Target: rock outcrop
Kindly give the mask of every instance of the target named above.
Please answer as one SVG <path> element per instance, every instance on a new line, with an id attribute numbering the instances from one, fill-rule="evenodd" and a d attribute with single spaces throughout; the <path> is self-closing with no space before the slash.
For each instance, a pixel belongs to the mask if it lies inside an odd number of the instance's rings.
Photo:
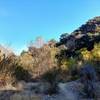
<path id="1" fill-rule="evenodd" d="M 81 49 L 83 48 L 87 48 L 88 51 L 90 51 L 94 48 L 94 44 L 97 43 L 99 43 L 100 41 L 100 16 L 96 17 L 90 20 L 84 24 L 76 30 L 74 31 L 70 34 L 65 34 L 67 33 L 62 34 L 60 38 L 60 42 L 56 43 L 56 45 L 57 47 L 61 45 L 65 45 L 66 47 L 67 52 L 66 50 L 67 55 L 72 56 L 74 55 L 76 51 Z"/>

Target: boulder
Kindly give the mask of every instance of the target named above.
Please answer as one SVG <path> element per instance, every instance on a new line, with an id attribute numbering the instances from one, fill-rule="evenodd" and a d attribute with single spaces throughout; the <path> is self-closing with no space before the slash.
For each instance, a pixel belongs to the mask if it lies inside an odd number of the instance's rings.
<path id="1" fill-rule="evenodd" d="M 26 95 L 22 94 L 24 95 L 20 94 L 15 94 L 11 96 L 10 99 L 11 100 L 42 100 L 42 97 L 38 95 Z"/>
<path id="2" fill-rule="evenodd" d="M 74 81 L 75 82 L 62 83 L 61 82 L 58 86 L 59 88 L 59 92 L 65 96 L 66 98 L 66 100 L 79 100 L 79 89 L 80 91 L 79 86 L 80 88 L 81 84 L 78 84 L 78 83 Z"/>

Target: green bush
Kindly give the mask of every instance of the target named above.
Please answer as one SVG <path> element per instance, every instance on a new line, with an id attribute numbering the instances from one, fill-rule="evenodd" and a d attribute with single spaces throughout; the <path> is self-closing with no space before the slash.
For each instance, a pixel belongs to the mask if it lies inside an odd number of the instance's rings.
<path id="1" fill-rule="evenodd" d="M 22 68 L 24 67 L 20 66 L 17 65 L 13 74 L 15 76 L 16 80 L 21 81 L 19 80 L 30 81 L 32 76 L 31 75 L 27 70 L 26 70 Z"/>

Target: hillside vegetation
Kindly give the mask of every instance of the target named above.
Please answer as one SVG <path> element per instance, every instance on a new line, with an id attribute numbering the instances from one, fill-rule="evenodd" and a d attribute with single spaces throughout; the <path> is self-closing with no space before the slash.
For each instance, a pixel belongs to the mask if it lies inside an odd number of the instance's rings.
<path id="1" fill-rule="evenodd" d="M 32 45 L 31 44 L 28 48 L 28 51 L 22 51 L 22 52 L 19 57 L 12 52 L 11 52 L 7 54 L 7 51 L 5 55 L 4 49 L 1 49 L 0 56 L 0 80 L 1 80 L 5 83 L 3 84 L 11 83 L 13 83 L 12 84 L 21 80 L 23 80 L 27 82 L 30 81 L 47 81 L 54 85 L 58 82 L 62 81 L 62 82 L 74 80 L 78 78 L 79 77 L 78 73 L 83 64 L 88 63 L 90 63 L 94 65 L 96 69 L 98 76 L 100 75 L 100 17 L 95 17 L 95 18 L 90 20 L 85 24 L 81 26 L 81 27 L 74 31 L 69 35 L 65 33 L 61 35 L 60 40 L 59 42 L 56 41 L 52 39 L 47 43 L 43 44 L 42 46 L 37 48 L 36 46 Z"/>

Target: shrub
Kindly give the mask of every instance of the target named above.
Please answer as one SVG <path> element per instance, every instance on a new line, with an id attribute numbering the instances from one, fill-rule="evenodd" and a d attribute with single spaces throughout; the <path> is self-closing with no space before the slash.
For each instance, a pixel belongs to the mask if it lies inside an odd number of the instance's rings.
<path id="1" fill-rule="evenodd" d="M 32 76 L 31 76 L 27 70 L 23 69 L 23 67 L 21 66 L 16 65 L 15 71 L 14 71 L 13 75 L 15 76 L 16 80 L 21 81 L 19 80 L 30 81 Z"/>
<path id="2" fill-rule="evenodd" d="M 57 85 L 59 80 L 58 79 L 59 70 L 54 68 L 54 69 L 49 70 L 49 71 L 43 74 L 41 78 L 45 81 L 49 83 L 51 87 L 50 88 L 48 91 L 48 94 L 52 94 L 57 93 L 57 89 L 58 89 Z"/>

